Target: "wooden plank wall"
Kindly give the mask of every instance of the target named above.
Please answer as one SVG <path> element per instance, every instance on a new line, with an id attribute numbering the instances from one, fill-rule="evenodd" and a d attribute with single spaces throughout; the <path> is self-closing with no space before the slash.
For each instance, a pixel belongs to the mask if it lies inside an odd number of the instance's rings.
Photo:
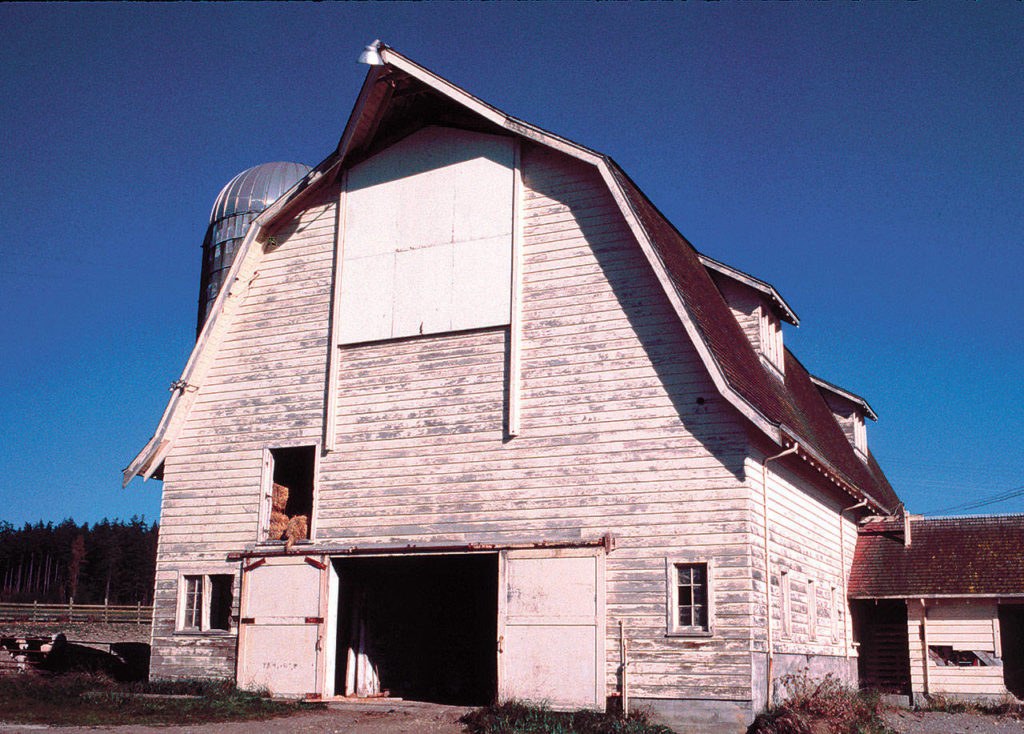
<path id="1" fill-rule="evenodd" d="M 510 440 L 504 435 L 508 331 L 500 328 L 348 346 L 340 351 L 337 450 L 320 459 L 317 540 L 346 544 L 562 540 L 616 533 L 617 547 L 607 562 L 608 691 L 614 690 L 620 618 L 630 638 L 632 696 L 750 700 L 750 645 L 757 625 L 750 539 L 752 502 L 742 463 L 748 441 L 741 419 L 718 395 L 596 172 L 550 152 L 523 146 L 525 193 L 521 436 Z M 316 442 L 321 438 L 336 192 L 305 212 L 265 258 L 166 466 L 155 632 L 156 676 L 199 670 L 222 675 L 232 664 L 226 648 L 217 657 L 172 631 L 176 570 L 241 549 L 255 541 L 262 448 Z M 701 555 L 715 564 L 716 634 L 710 638 L 666 638 L 665 559 L 682 552 Z"/>
<path id="2" fill-rule="evenodd" d="M 236 636 L 223 634 L 206 636 L 175 634 L 174 623 L 178 570 L 191 572 L 204 564 L 223 561 L 228 553 L 242 550 L 256 539 L 259 486 L 264 446 L 313 444 L 320 438 L 327 346 L 327 317 L 331 288 L 331 259 L 334 240 L 337 190 L 328 192 L 299 216 L 289 229 L 279 235 L 280 246 L 263 256 L 255 278 L 219 351 L 182 433 L 165 463 L 154 607 L 152 676 L 234 676 Z M 235 581 L 233 614 L 238 615 L 239 587 Z"/>
<path id="3" fill-rule="evenodd" d="M 761 342 L 762 333 L 761 329 L 762 311 L 765 307 L 762 297 L 750 288 L 739 284 L 730 278 L 711 270 L 712 278 L 726 300 L 731 311 L 756 352 L 763 354 Z"/>
<path id="4" fill-rule="evenodd" d="M 999 623 L 997 605 L 993 602 L 982 600 L 944 600 L 927 600 L 927 641 L 930 646 L 949 645 L 958 650 L 985 651 L 997 657 L 1001 655 L 999 640 Z M 973 667 L 941 666 L 928 661 L 928 693 L 964 697 L 975 695 L 1000 696 L 1007 695 L 1002 666 L 981 666 Z M 918 600 L 908 600 L 908 631 L 912 688 L 915 693 L 925 693 L 924 662 L 927 658 L 921 631 L 924 609 Z"/>
<path id="5" fill-rule="evenodd" d="M 843 506 L 834 495 L 826 494 L 816 487 L 825 482 L 798 464 L 801 460 L 786 456 L 784 466 L 778 461 L 769 463 L 768 481 L 769 555 L 775 652 L 779 654 L 809 654 L 842 657 L 855 654 L 852 647 L 845 648 L 852 639 L 852 627 L 844 590 L 844 561 L 846 579 L 851 569 L 857 534 L 856 525 L 849 513 L 840 518 L 840 507 L 855 504 L 849 497 Z M 762 547 L 764 510 L 761 460 L 755 454 L 748 462 L 747 467 L 754 492 L 757 544 Z M 763 551 L 759 549 L 755 556 L 760 627 L 764 630 Z M 790 583 L 790 633 L 785 632 L 780 574 L 783 569 L 788 572 Z M 757 649 L 764 650 L 764 634 L 758 634 L 760 643 Z M 813 614 L 816 621 L 812 635 L 811 619 Z M 815 598 L 808 598 L 810 589 Z"/>

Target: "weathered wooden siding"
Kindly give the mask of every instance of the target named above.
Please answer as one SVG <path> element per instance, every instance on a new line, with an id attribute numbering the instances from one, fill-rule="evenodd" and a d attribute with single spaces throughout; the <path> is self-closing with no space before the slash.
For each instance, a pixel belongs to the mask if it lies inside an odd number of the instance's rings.
<path id="1" fill-rule="evenodd" d="M 329 308 L 337 194 L 335 190 L 305 211 L 278 239 L 282 244 L 262 257 L 248 292 L 223 343 L 215 353 L 210 373 L 177 443 L 166 460 L 156 578 L 151 676 L 234 676 L 237 633 L 199 635 L 174 632 L 178 571 L 192 572 L 208 563 L 223 562 L 228 553 L 242 550 L 255 540 L 263 447 L 313 443 L 320 439 L 327 346 L 327 312 Z M 235 581 L 233 613 L 238 614 L 239 588 Z"/>
<path id="2" fill-rule="evenodd" d="M 1002 666 L 983 666 L 969 667 L 945 666 L 929 661 L 926 687 L 924 666 L 927 656 L 921 628 L 927 614 L 927 645 L 950 645 L 956 650 L 983 651 L 995 657 L 1000 655 L 998 610 L 996 603 L 976 600 L 925 600 L 926 608 L 917 600 L 908 600 L 908 632 L 912 688 L 914 692 L 958 696 L 1007 696 Z"/>
<path id="3" fill-rule="evenodd" d="M 503 328 L 345 347 L 341 352 L 337 450 L 323 461 L 322 535 L 346 543 L 525 541 L 588 538 L 614 532 L 619 546 L 608 558 L 608 686 L 613 691 L 619 619 L 630 634 L 633 693 L 648 696 L 749 698 L 749 556 L 746 551 L 747 509 L 740 471 L 742 435 L 738 419 L 723 405 L 620 216 L 593 171 L 529 148 L 523 155 L 524 198 L 522 396 L 520 437 L 505 439 L 508 332 Z M 717 564 L 718 635 L 709 640 L 666 639 L 665 558 L 682 550 L 703 552 Z"/>
<path id="4" fill-rule="evenodd" d="M 548 152 L 524 146 L 522 405 L 520 437 L 506 438 L 508 329 L 498 328 L 346 346 L 340 350 L 336 450 L 320 459 L 315 541 L 340 544 L 536 541 L 617 535 L 617 549 L 607 558 L 607 690 L 614 690 L 620 619 L 630 636 L 630 690 L 636 697 L 750 699 L 751 642 L 763 620 L 763 605 L 753 578 L 751 536 L 757 529 L 755 502 L 743 466 L 748 439 L 741 419 L 719 396 L 595 171 Z M 316 443 L 321 439 L 337 190 L 305 212 L 267 255 L 198 395 L 195 408 L 166 463 L 153 674 L 231 674 L 234 649 L 222 640 L 217 656 L 204 653 L 193 638 L 173 633 L 173 597 L 177 571 L 252 545 L 256 538 L 261 455 L 265 447 Z M 715 633 L 711 638 L 666 637 L 665 559 L 684 552 L 715 564 Z"/>
<path id="5" fill-rule="evenodd" d="M 791 456 L 768 464 L 769 563 L 772 588 L 772 620 L 775 652 L 779 654 L 816 655 L 842 658 L 853 654 L 851 621 L 845 596 L 844 580 L 851 570 L 857 535 L 856 525 L 850 513 L 840 516 L 840 510 L 855 503 L 847 497 L 844 505 L 832 494 L 827 494 L 820 489 L 826 480 L 816 478 Z M 759 632 L 757 649 L 764 650 L 765 604 L 763 578 L 763 507 L 761 457 L 755 454 L 748 461 L 747 470 L 754 490 L 757 544 L 755 555 Z M 788 571 L 790 585 L 790 624 L 784 618 L 780 571 Z"/>
<path id="6" fill-rule="evenodd" d="M 731 311 L 756 352 L 762 353 L 762 336 L 761 323 L 764 306 L 763 298 L 752 289 L 738 283 L 733 279 L 717 273 L 712 272 L 712 278 L 728 304 Z"/>

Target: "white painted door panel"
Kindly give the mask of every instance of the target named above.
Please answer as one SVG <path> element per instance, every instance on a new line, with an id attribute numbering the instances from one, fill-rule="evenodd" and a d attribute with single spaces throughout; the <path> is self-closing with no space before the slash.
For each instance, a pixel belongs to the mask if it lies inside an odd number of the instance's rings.
<path id="1" fill-rule="evenodd" d="M 589 708 L 603 710 L 605 706 L 604 675 L 604 554 L 590 549 L 545 549 L 504 552 L 501 557 L 499 587 L 499 700 L 517 699 L 544 703 L 556 709 Z"/>
<path id="2" fill-rule="evenodd" d="M 267 688 L 273 695 L 302 697 L 308 694 L 321 692 L 319 669 L 325 662 L 320 654 L 321 636 L 324 630 L 322 601 L 326 566 L 320 568 L 308 562 L 304 556 L 265 558 L 262 564 L 252 563 L 243 573 L 237 678 L 239 687 L 250 689 Z"/>
<path id="3" fill-rule="evenodd" d="M 346 181 L 344 229 L 340 236 L 341 268 L 338 340 L 340 344 L 506 325 L 511 319 L 511 247 L 513 220 L 514 148 L 511 138 L 432 126 L 423 128 L 348 170 Z"/>

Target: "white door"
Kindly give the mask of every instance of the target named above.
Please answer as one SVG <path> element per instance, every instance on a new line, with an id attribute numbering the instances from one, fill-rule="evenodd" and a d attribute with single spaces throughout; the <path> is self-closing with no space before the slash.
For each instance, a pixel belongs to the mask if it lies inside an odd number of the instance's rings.
<path id="1" fill-rule="evenodd" d="M 536 549 L 502 552 L 499 561 L 498 642 L 498 696 L 500 701 L 515 699 L 543 703 L 560 710 L 584 708 L 605 710 L 604 617 L 604 551 L 592 549 Z"/>
<path id="2" fill-rule="evenodd" d="M 323 681 L 326 670 L 325 633 L 327 572 L 330 565 L 326 558 L 301 556 L 259 558 L 243 566 L 240 614 L 237 680 L 239 687 L 250 689 L 266 688 L 275 696 L 309 697 L 324 693 Z"/>

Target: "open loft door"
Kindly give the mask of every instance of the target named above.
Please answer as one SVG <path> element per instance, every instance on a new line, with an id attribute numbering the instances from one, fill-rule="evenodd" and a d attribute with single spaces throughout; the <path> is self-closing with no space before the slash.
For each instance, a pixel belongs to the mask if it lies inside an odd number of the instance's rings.
<path id="1" fill-rule="evenodd" d="M 514 699 L 547 704 L 556 710 L 605 709 L 604 645 L 605 635 L 604 551 L 592 549 L 534 549 L 502 551 L 499 567 L 498 637 L 499 702 Z"/>
<path id="2" fill-rule="evenodd" d="M 240 687 L 250 689 L 266 688 L 275 696 L 313 697 L 332 694 L 333 690 L 325 690 L 324 681 L 331 678 L 328 674 L 329 656 L 324 652 L 332 648 L 333 637 L 327 624 L 328 595 L 337 587 L 327 558 L 300 555 L 255 559 L 243 565 L 237 680 Z"/>

